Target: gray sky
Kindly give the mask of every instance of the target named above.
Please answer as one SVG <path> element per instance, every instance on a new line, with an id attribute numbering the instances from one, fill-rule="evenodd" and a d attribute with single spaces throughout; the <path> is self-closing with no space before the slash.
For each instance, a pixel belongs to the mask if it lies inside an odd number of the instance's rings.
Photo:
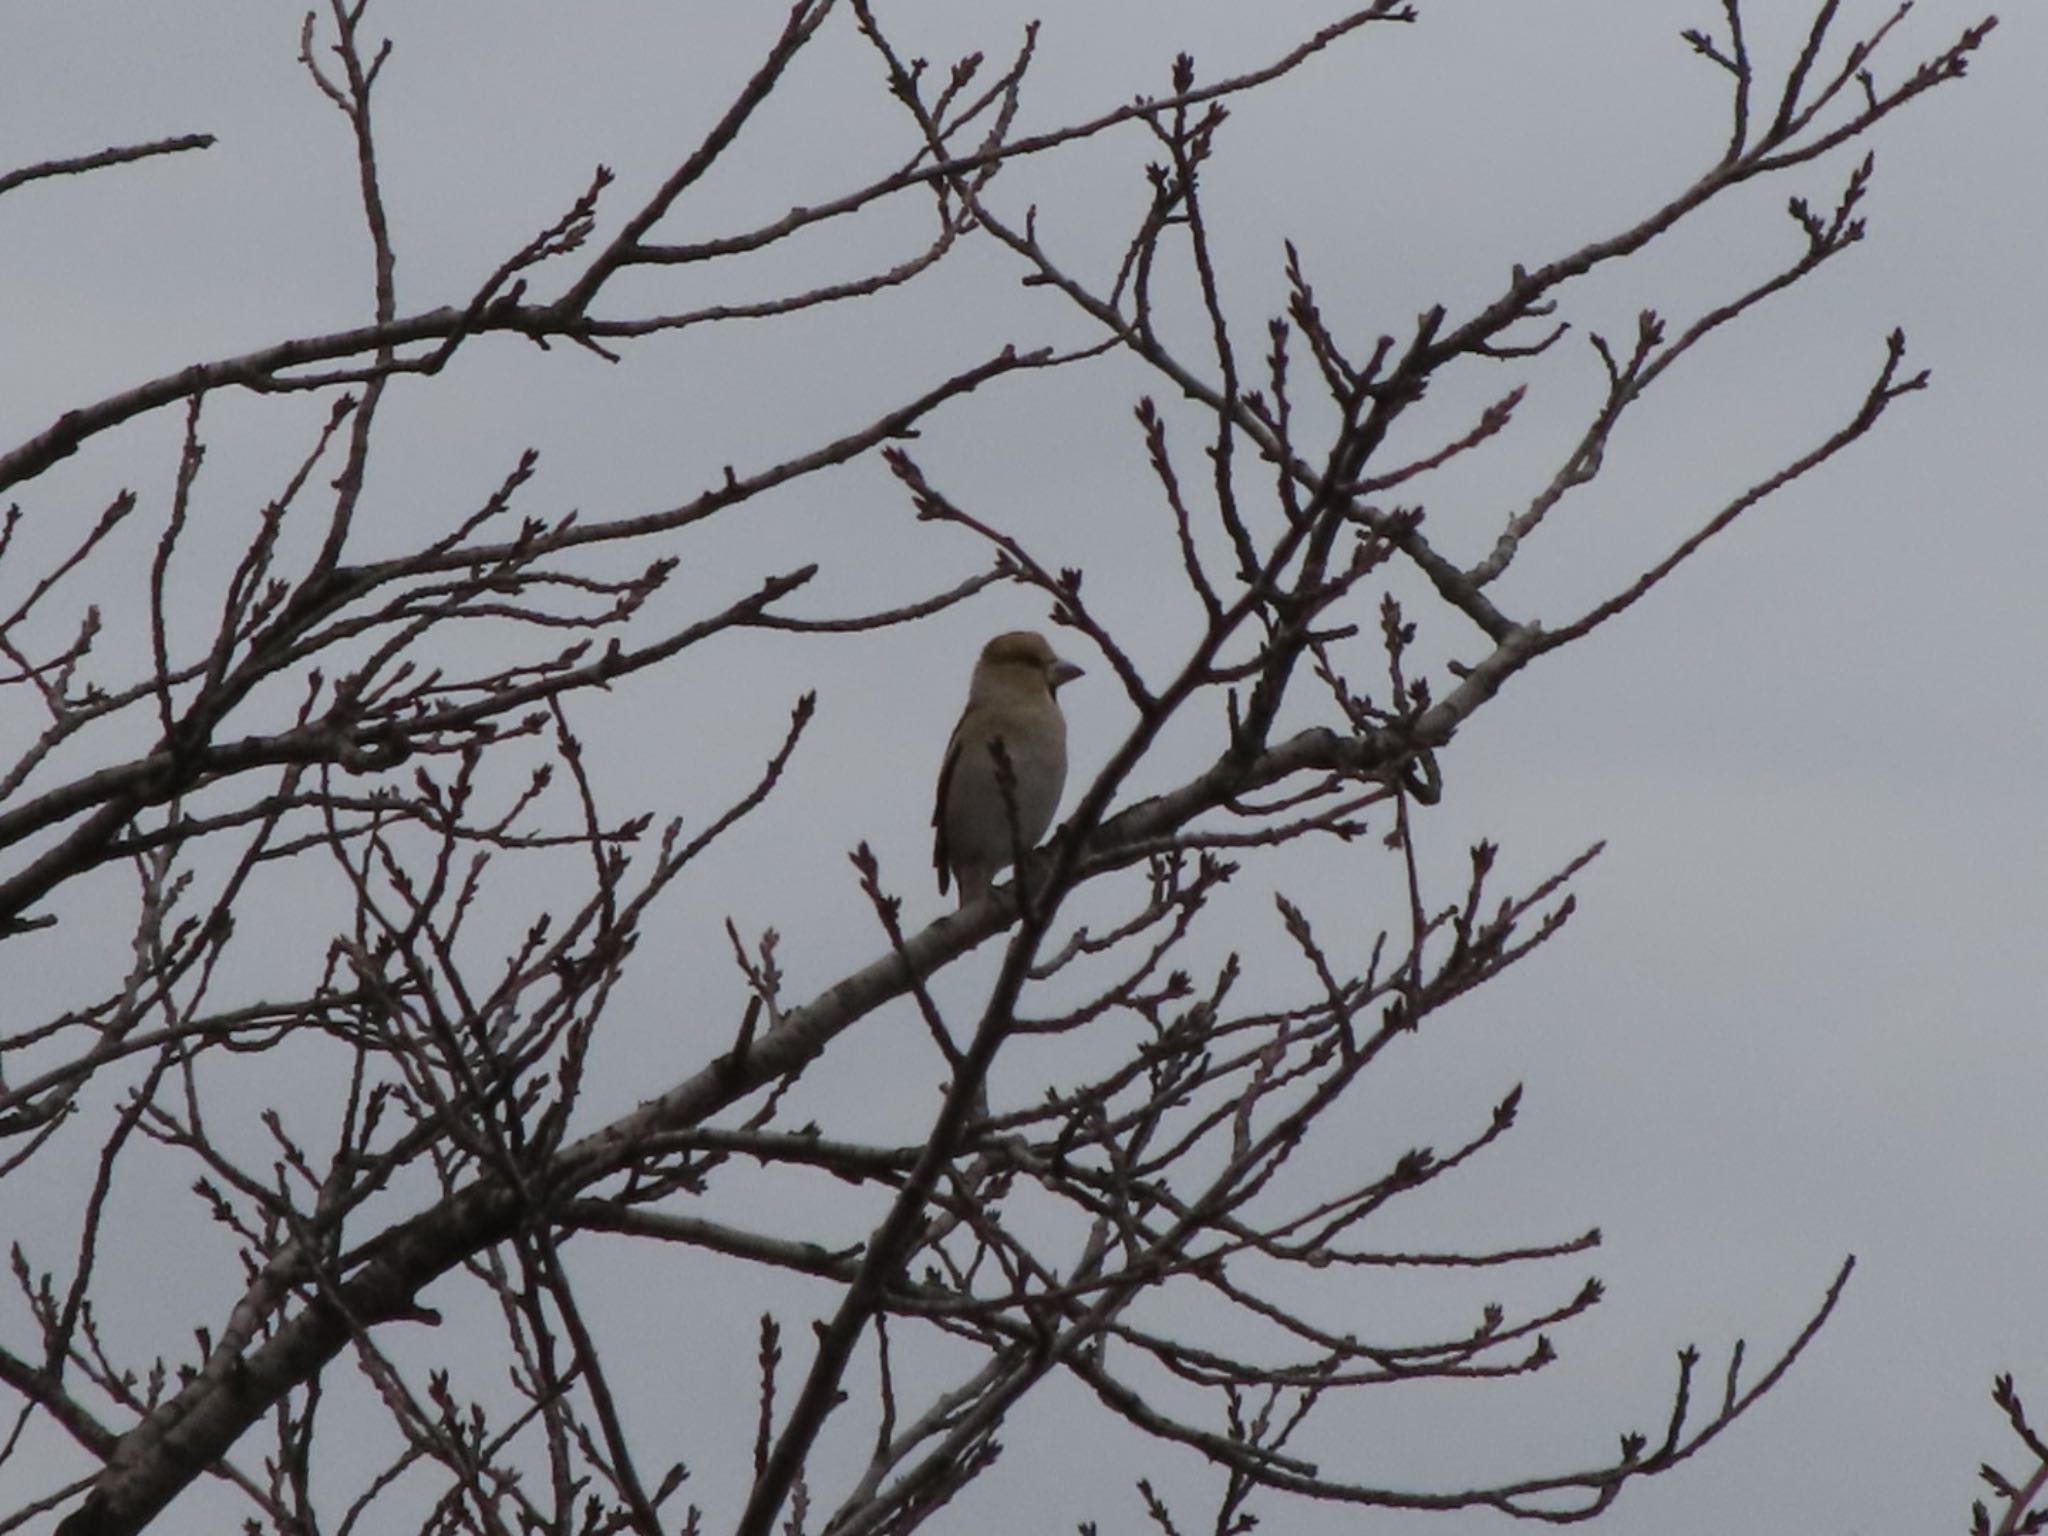
<path id="1" fill-rule="evenodd" d="M 1526 673 L 1460 736 L 1422 840 L 1445 872 L 1483 835 L 1524 882 L 1606 838 L 1566 936 L 1416 1041 L 1360 1116 L 1360 1146 L 1449 1141 L 1516 1081 L 1529 1091 L 1508 1145 L 1406 1219 L 1417 1239 L 1538 1241 L 1603 1227 L 1591 1261 L 1481 1288 L 1524 1306 L 1603 1276 L 1609 1301 L 1556 1338 L 1565 1360 L 1533 1382 L 1362 1405 L 1324 1430 L 1330 1464 L 1412 1485 L 1596 1463 L 1623 1429 L 1659 1427 L 1677 1346 L 1769 1354 L 1797 1330 L 1845 1252 L 1861 1261 L 1841 1311 L 1786 1386 L 1687 1469 L 1631 1487 L 1599 1528 L 1616 1536 L 1960 1529 L 1979 1461 L 2017 1462 L 1986 1392 L 2010 1368 L 2048 1419 L 2048 1215 L 2037 1099 L 2048 1074 L 2048 824 L 2035 588 L 2044 560 L 2043 392 L 2048 20 L 2014 4 L 1974 69 L 1882 128 L 1867 244 L 1692 360 L 1505 583 L 1504 601 L 1561 620 L 1851 412 L 1895 323 L 1935 380 L 1862 444 L 1762 508 L 1625 620 Z M 1363 336 L 1487 297 L 1504 276 L 1634 221 L 1718 153 L 1727 121 L 1718 77 L 1676 35 L 1719 16 L 1710 0 L 1421 0 L 1418 27 L 1369 29 L 1236 113 L 1207 186 L 1242 335 L 1279 300 L 1281 239 L 1299 243 L 1332 321 Z M 190 361 L 367 318 L 371 283 L 343 125 L 294 64 L 298 11 L 268 4 L 12 0 L 0 53 L 0 140 L 8 166 L 181 131 L 215 132 L 217 147 L 0 200 L 0 441 L 10 445 L 64 409 Z M 794 996 L 879 952 L 843 851 L 866 838 L 917 920 L 941 910 L 928 885 L 928 784 L 979 640 L 1044 616 L 1039 598 L 999 588 L 929 624 L 827 648 L 756 635 L 580 707 L 611 803 L 701 818 L 745 783 L 799 689 L 821 689 L 819 734 L 781 791 L 804 818 L 768 814 L 718 852 L 711 907 L 673 907 L 674 952 L 647 956 L 592 1088 L 593 1113 L 621 1108 L 698 1059 L 676 996 L 736 996 L 719 920 L 780 928 Z M 372 490 L 391 527 L 478 503 L 526 444 L 544 453 L 530 506 L 602 517 L 655 509 L 842 428 L 1001 341 L 1085 333 L 995 256 L 968 250 L 910 291 L 789 324 L 692 333 L 633 347 L 624 366 L 494 343 L 432 385 L 401 383 Z M 406 310 L 453 301 L 579 192 L 599 160 L 620 173 L 610 209 L 633 206 L 748 70 L 781 9 L 448 1 L 372 12 L 396 40 L 378 121 Z M 1056 563 L 1085 565 L 1090 597 L 1143 662 L 1164 663 L 1196 619 L 1155 596 L 1170 549 L 1129 409 L 1150 383 L 1116 363 L 1050 388 L 1011 384 L 947 411 L 916 446 L 932 478 Z M 919 532 L 887 473 L 870 462 L 689 538 L 673 611 L 803 558 L 826 563 L 807 612 L 850 612 L 933 590 L 986 564 L 969 540 Z M 1164 84 L 1173 53 L 1192 50 L 1205 79 L 1262 62 L 1343 7 L 1304 0 L 1241 8 L 1098 0 L 1046 9 L 1026 128 L 1087 116 Z M 677 237 L 738 227 L 873 173 L 908 143 L 842 18 L 724 170 L 677 214 Z M 1209 1486 L 1189 1460 L 1085 1427 L 1095 1411 L 1067 1394 L 1019 1416 L 1006 1462 L 935 1528 L 1136 1531 L 1136 1475 Z M 1577 326 L 1618 331 L 1645 302 L 1685 319 L 1792 247 L 1786 195 L 1831 203 L 1850 162 L 1838 156 L 1766 186 L 1571 299 Z M 1521 378 L 1538 389 L 1513 432 L 1423 493 L 1439 541 L 1475 555 L 1554 465 L 1598 372 L 1583 342 L 1430 403 L 1414 441 Z M 1052 249 L 1095 273 L 1125 241 L 1150 140 L 1136 132 L 997 180 L 1003 207 L 1035 200 Z M 317 406 L 219 400 L 207 482 L 227 549 L 299 453 Z M 119 485 L 165 494 L 176 423 L 143 422 L 32 488 L 34 507 L 97 509 Z M 805 1088 L 844 1133 L 881 1135 L 935 1101 L 882 1043 Z M 923 54 L 1008 53 L 1032 6 L 916 0 L 882 12 Z M 1276 1529 L 1490 1532 L 1497 1517 L 1358 1518 L 1263 1500 Z M 837 230 L 801 255 L 824 281 L 917 238 L 887 217 Z M 1078 780 L 1127 719 L 1100 678 L 1067 694 Z M 1980 16 L 1975 7 L 1923 0 L 1880 61 L 1887 78 Z M 776 269 L 636 278 L 679 309 L 786 280 Z M 650 1348 L 650 1395 L 703 1375 L 696 1334 Z M 660 1252 L 621 1260 L 621 1296 L 681 1282 Z M 48 964 L 109 964 L 77 922 L 45 941 Z M 0 1185 L 0 1232 L 44 1230 L 33 1192 Z M 1420 609 L 1426 656 L 1475 656 L 1475 639 Z M 771 1278 L 747 1304 L 788 1306 L 793 1340 L 814 1294 Z M 1302 866 L 1311 889 L 1340 891 L 1342 861 Z M 1145 791 L 1211 744 L 1193 731 Z M 717 1507 L 731 1480 L 705 1464 L 698 1494 Z M 1890 8 L 1849 0 L 1846 31 Z"/>

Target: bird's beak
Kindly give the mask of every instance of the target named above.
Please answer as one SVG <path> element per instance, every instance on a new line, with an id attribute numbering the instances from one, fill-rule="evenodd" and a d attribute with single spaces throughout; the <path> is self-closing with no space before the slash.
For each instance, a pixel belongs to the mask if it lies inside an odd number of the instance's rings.
<path id="1" fill-rule="evenodd" d="M 1055 690 L 1066 683 L 1085 675 L 1082 668 L 1063 659 L 1055 659 L 1049 670 L 1049 680 L 1051 688 Z"/>

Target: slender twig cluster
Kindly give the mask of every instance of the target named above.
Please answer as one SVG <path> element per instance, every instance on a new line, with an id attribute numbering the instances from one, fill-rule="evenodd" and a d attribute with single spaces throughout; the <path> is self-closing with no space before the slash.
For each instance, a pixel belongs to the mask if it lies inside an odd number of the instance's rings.
<path id="1" fill-rule="evenodd" d="M 2048 1528 L 2048 1509 L 2040 1503 L 2048 1486 L 2048 1445 L 2030 1423 L 2012 1374 L 2001 1374 L 1994 1382 L 1992 1397 L 2033 1464 L 2025 1478 L 2012 1480 L 1987 1463 L 1980 1467 L 1980 1475 L 2004 1506 L 1994 1526 L 1992 1509 L 1980 1500 L 1972 1506 L 1972 1536 L 2031 1536 Z"/>
<path id="2" fill-rule="evenodd" d="M 1017 131 L 1039 30 L 1004 64 L 920 60 L 867 0 L 799 0 L 730 105 L 642 203 L 619 214 L 608 169 L 454 303 L 402 311 L 374 106 L 391 43 L 370 36 L 367 0 L 328 0 L 303 29 L 300 62 L 348 127 L 374 279 L 367 323 L 198 364 L 60 414 L 0 458 L 11 495 L 136 416 L 181 410 L 184 428 L 163 505 L 125 492 L 50 550 L 34 509 L 0 522 L 0 682 L 35 729 L 0 771 L 0 942 L 31 945 L 54 923 L 120 922 L 125 956 L 47 1019 L 11 1015 L 0 1038 L 0 1180 L 86 1168 L 69 1253 L 11 1252 L 19 1305 L 0 1331 L 0 1381 L 18 1404 L 0 1466 L 23 1467 L 31 1428 L 55 1427 L 91 1464 L 0 1512 L 0 1531 L 64 1510 L 68 1536 L 138 1531 L 197 1481 L 217 1482 L 256 1529 L 695 1532 L 687 1458 L 749 1467 L 738 1531 L 908 1532 L 997 1464 L 1005 1416 L 1039 1385 L 1063 1377 L 1133 1435 L 1221 1470 L 1215 1529 L 1245 1531 L 1263 1497 L 1578 1520 L 1701 1450 L 1773 1388 L 1833 1310 L 1853 1260 L 1760 1372 L 1737 1345 L 1702 1401 L 1697 1352 L 1681 1351 L 1666 1422 L 1585 1469 L 1439 1489 L 1309 1452 L 1321 1426 L 1409 1382 L 1485 1382 L 1540 1372 L 1603 1293 L 1597 1278 L 1540 1279 L 1599 1244 L 1597 1229 L 1427 1249 L 1387 1240 L 1385 1214 L 1454 1192 L 1514 1128 L 1519 1088 L 1423 1144 L 1363 1161 L 1343 1145 L 1344 1114 L 1448 1009 L 1559 933 L 1591 850 L 1525 888 L 1502 890 L 1489 843 L 1445 891 L 1419 848 L 1461 725 L 1536 661 L 1617 618 L 1763 499 L 1839 454 L 1924 383 L 1897 333 L 1837 431 L 1701 509 L 1661 558 L 1580 610 L 1542 614 L 1500 581 L 1675 367 L 1862 240 L 1867 154 L 1830 204 L 1791 199 L 1795 241 L 1775 271 L 1678 320 L 1644 310 L 1632 338 L 1588 337 L 1599 383 L 1549 473 L 1478 548 L 1437 532 L 1419 498 L 1436 472 L 1484 453 L 1517 420 L 1531 385 L 1492 377 L 1561 346 L 1578 286 L 1742 185 L 1810 164 L 1964 70 L 1991 21 L 1887 83 L 1878 68 L 1897 16 L 1841 48 L 1826 0 L 1794 64 L 1767 81 L 1750 58 L 1739 0 L 1686 42 L 1731 80 L 1729 142 L 1704 175 L 1625 228 L 1512 276 L 1468 315 L 1432 308 L 1404 334 L 1362 334 L 1285 246 L 1286 311 L 1247 330 L 1217 252 L 1231 218 L 1203 181 L 1233 111 L 1318 53 L 1417 18 L 1413 5 L 1373 0 L 1258 69 L 1206 84 L 1182 56 L 1165 92 L 1035 135 Z M 701 1049 L 630 1113 L 593 1125 L 581 1094 L 650 926 L 701 917 L 704 855 L 746 817 L 767 817 L 815 713 L 805 693 L 739 793 L 686 823 L 608 809 L 571 718 L 579 697 L 751 629 L 836 637 L 924 620 L 999 581 L 1029 586 L 1117 684 L 1130 719 L 1058 834 L 988 899 L 916 928 L 869 847 L 853 852 L 878 958 L 806 997 L 793 993 L 783 934 L 724 924 L 743 1000 L 683 999 Z M 971 242 L 996 252 L 1094 329 L 1083 345 L 1002 348 L 771 464 L 734 468 L 684 503 L 601 521 L 529 511 L 537 458 L 525 453 L 462 513 L 405 512 L 400 552 L 369 472 L 404 376 L 430 380 L 492 337 L 567 341 L 627 367 L 637 338 L 838 306 L 913 285 Z M 1134 414 L 1190 631 L 1170 663 L 1143 665 L 1128 623 L 904 443 L 966 395 L 1115 354 L 1158 380 Z M 813 1334 L 760 1318 L 755 1409 L 726 1416 L 750 1451 L 686 1445 L 634 1412 L 632 1336 L 577 1284 L 581 1255 L 621 1243 L 800 1277 L 825 1299 Z M 815 612 L 815 561 L 735 574 L 685 618 L 669 607 L 674 535 L 873 455 L 923 519 L 982 541 L 990 567 L 891 608 Z M 755 227 L 679 243 L 663 225 L 825 38 L 883 77 L 913 147 L 866 182 Z M 95 1289 L 130 1253 L 113 1198 L 139 1159 L 176 1164 L 240 1275 L 192 1340 L 133 1357 L 101 1329 Z M 945 1092 L 928 1125 L 883 1142 L 799 1117 L 803 1074 L 888 1011 L 916 1019 Z M 835 220 L 887 204 L 915 209 L 920 239 L 866 271 L 736 305 L 627 308 L 672 269 L 746 262 Z M 198 554 L 218 509 L 205 461 L 220 398 L 318 394 L 329 410 L 225 567 Z M 1125 135 L 1154 149 L 1115 260 L 1084 272 L 1012 188 L 1031 165 Z M 1529 1270 L 1535 1298 L 1400 1331 L 1345 1306 L 1367 1276 Z M 501 1369 L 479 1384 L 439 1361 L 430 1285 L 485 1302 Z M 347 1356 L 383 1413 L 383 1459 L 337 1503 L 330 1444 L 363 1444 L 328 1385 Z M 835 1190 L 859 1235 L 802 1231 L 727 1191 L 762 1176 Z M 0 192 L 210 145 L 193 134 L 0 174 Z M 1182 720 L 1216 723 L 1211 757 L 1144 797 L 1132 787 Z M 1286 887 L 1281 849 L 1342 847 L 1358 883 L 1335 898 Z M 1411 447 L 1412 408 L 1479 376 L 1485 401 L 1461 427 Z M 248 1098 L 250 1061 L 326 1085 L 322 1115 Z M 964 1012 L 942 974 L 999 935 L 995 973 Z M 1017 1095 L 1010 1067 L 1055 1040 L 1070 1064 Z M 1433 668 L 1416 646 L 1425 616 L 1469 659 Z M 1160 1530 L 1187 1528 L 1163 1482 L 1138 1488 Z M 2019 1529 L 2040 1480 L 1994 1483 Z M 2038 1453 L 2007 1381 L 2000 1403 Z"/>

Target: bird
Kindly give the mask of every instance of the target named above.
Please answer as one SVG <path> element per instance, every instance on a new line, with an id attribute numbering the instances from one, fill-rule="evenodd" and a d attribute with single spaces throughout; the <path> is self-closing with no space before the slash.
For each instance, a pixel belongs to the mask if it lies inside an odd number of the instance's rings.
<path id="1" fill-rule="evenodd" d="M 973 669 L 966 706 L 948 741 L 936 791 L 934 860 L 940 894 L 947 893 L 949 879 L 957 881 L 962 909 L 986 896 L 996 872 L 1013 864 L 1018 850 L 1033 848 L 1051 823 L 1063 791 L 1066 773 L 1066 724 L 1055 695 L 1060 687 L 1084 674 L 1081 668 L 1059 657 L 1041 633 L 1015 630 L 989 640 Z M 998 741 L 1015 779 L 1007 797 L 999 780 L 995 746 Z"/>

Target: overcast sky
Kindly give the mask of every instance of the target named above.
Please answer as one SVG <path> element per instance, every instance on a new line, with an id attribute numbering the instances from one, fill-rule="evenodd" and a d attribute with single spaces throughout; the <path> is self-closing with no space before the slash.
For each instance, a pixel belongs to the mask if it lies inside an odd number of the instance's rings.
<path id="1" fill-rule="evenodd" d="M 1482 835 L 1525 882 L 1605 838 L 1565 938 L 1464 1006 L 1397 1063 L 1361 1144 L 1450 1138 L 1516 1081 L 1528 1096 L 1506 1150 L 1437 1197 L 1411 1231 L 1538 1242 L 1601 1226 L 1608 1302 L 1558 1337 L 1563 1364 L 1484 1400 L 1462 1445 L 1444 1444 L 1468 1402 L 1366 1403 L 1331 1454 L 1395 1483 L 1562 1469 L 1611 1456 L 1615 1432 L 1659 1425 L 1679 1345 L 1770 1353 L 1800 1327 L 1845 1253 L 1860 1263 L 1841 1311 L 1785 1386 L 1690 1467 L 1631 1488 L 1598 1528 L 1614 1535 L 1959 1530 L 1980 1460 L 2017 1463 L 1986 1391 L 2009 1368 L 2048 1418 L 2048 1168 L 2038 1110 L 2048 1071 L 2048 829 L 2038 576 L 2044 564 L 2048 19 L 2015 2 L 1975 67 L 1880 130 L 1867 244 L 1695 359 L 1517 570 L 1502 599 L 1550 620 L 1621 584 L 1682 532 L 1850 414 L 1895 324 L 1935 381 L 1840 460 L 1771 501 L 1628 618 L 1523 676 L 1458 738 L 1421 838 L 1445 871 Z M 1333 322 L 1365 337 L 1487 298 L 1505 276 L 1635 221 L 1711 160 L 1727 131 L 1721 81 L 1676 35 L 1719 19 L 1712 0 L 1420 0 L 1417 27 L 1368 29 L 1236 112 L 1207 187 L 1243 332 L 1279 301 L 1282 238 L 1300 245 Z M 371 280 L 344 126 L 295 64 L 299 12 L 264 0 L 10 0 L 0 32 L 0 159 L 6 167 L 179 132 L 214 132 L 216 147 L 0 199 L 0 444 L 11 445 L 70 407 L 192 361 L 368 318 Z M 979 641 L 1045 617 L 1042 599 L 1001 588 L 933 622 L 833 648 L 757 636 L 719 647 L 710 669 L 644 677 L 577 716 L 614 805 L 699 816 L 745 782 L 799 689 L 821 690 L 819 734 L 781 792 L 797 812 L 755 823 L 720 853 L 717 910 L 676 907 L 674 951 L 642 957 L 646 1033 L 602 1061 L 592 1111 L 615 1112 L 695 1061 L 668 1040 L 676 989 L 722 965 L 719 921 L 780 929 L 796 996 L 878 952 L 843 852 L 866 838 L 920 920 L 941 909 L 927 885 L 928 785 Z M 910 292 L 790 324 L 691 334 L 632 348 L 624 366 L 499 343 L 395 400 L 372 494 L 389 533 L 481 500 L 526 444 L 543 451 L 532 507 L 601 517 L 653 510 L 817 441 L 1000 343 L 1086 334 L 994 254 L 968 250 Z M 780 7 L 386 1 L 371 16 L 397 43 L 378 104 L 404 311 L 456 301 L 609 163 L 629 208 L 719 111 L 780 19 Z M 1156 603 L 1161 522 L 1129 412 L 1145 378 L 1115 363 L 1060 383 L 989 391 L 934 421 L 916 450 L 933 477 L 1058 564 L 1085 565 L 1093 603 L 1143 662 L 1165 664 L 1189 623 Z M 1119 0 L 1067 6 L 891 2 L 880 10 L 919 53 L 1009 52 L 1032 13 L 1045 20 L 1023 127 L 1046 128 L 1164 88 L 1172 55 L 1192 50 L 1205 79 L 1264 62 L 1343 8 L 1317 0 L 1234 6 Z M 690 543 L 675 600 L 683 605 L 806 558 L 825 563 L 805 612 L 850 612 L 935 590 L 986 564 L 972 543 L 918 532 L 888 475 L 867 463 Z M 675 217 L 677 237 L 740 228 L 893 164 L 906 141 L 841 17 L 739 155 Z M 1139 1530 L 1132 1478 L 1191 1465 L 1043 1408 L 1019 1415 L 1008 1460 L 936 1530 Z M 1578 325 L 1617 330 L 1645 302 L 1687 317 L 1789 249 L 1786 195 L 1832 201 L 1851 160 L 1836 156 L 1744 199 L 1572 301 Z M 1474 555 L 1552 470 L 1595 377 L 1583 346 L 1515 373 L 1540 387 L 1515 432 L 1424 494 L 1440 542 Z M 996 182 L 1076 266 L 1099 273 L 1126 237 L 1149 141 L 1137 131 Z M 304 444 L 318 405 L 219 401 L 208 477 L 227 549 Z M 635 277 L 675 309 L 906 254 L 900 223 L 840 230 L 766 271 Z M 95 510 L 118 486 L 167 487 L 177 423 L 132 427 L 32 492 Z M 1494 1532 L 1498 1517 L 1357 1518 L 1263 1500 L 1269 1529 Z M 1982 15 L 1951 0 L 1922 0 L 1878 64 L 1886 80 Z M 1077 780 L 1127 719 L 1099 677 L 1067 694 Z M 55 968 L 125 966 L 124 939 L 71 922 L 39 952 Z M 43 1229 L 53 1210 L 0 1184 L 0 1233 Z M 1782 58 L 1791 0 L 1758 0 L 1759 53 Z M 1568 1296 L 1582 1270 L 1496 1284 L 1503 1300 Z M 1474 640 L 1425 615 L 1424 654 L 1472 658 Z M 1847 0 L 1844 33 L 1873 25 L 1889 4 Z M 873 1110 L 845 1132 L 890 1135 L 884 1088 Z M 1196 740 L 1137 791 L 1198 760 Z"/>

